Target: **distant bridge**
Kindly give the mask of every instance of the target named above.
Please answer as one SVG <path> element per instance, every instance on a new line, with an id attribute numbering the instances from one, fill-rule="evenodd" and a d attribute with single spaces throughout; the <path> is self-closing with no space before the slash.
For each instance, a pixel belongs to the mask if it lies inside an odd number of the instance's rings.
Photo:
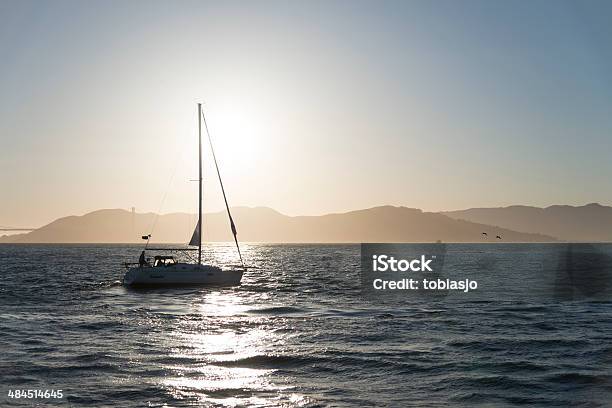
<path id="1" fill-rule="evenodd" d="M 0 226 L 0 231 L 21 231 L 25 232 L 28 231 L 32 231 L 36 229 L 34 228 L 26 228 L 12 227 Z"/>

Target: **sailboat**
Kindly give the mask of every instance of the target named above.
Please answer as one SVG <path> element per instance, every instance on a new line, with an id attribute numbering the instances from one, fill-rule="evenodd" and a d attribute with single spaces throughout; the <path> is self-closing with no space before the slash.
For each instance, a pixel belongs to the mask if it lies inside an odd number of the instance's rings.
<path id="1" fill-rule="evenodd" d="M 192 248 L 170 249 L 147 249 L 150 235 L 141 237 L 147 240 L 147 245 L 141 254 L 139 264 L 125 264 L 127 271 L 123 279 L 124 286 L 189 286 L 204 285 L 227 286 L 239 285 L 242 277 L 246 269 L 243 262 L 237 237 L 237 231 L 229 207 L 212 143 L 202 108 L 202 104 L 198 103 L 199 172 L 198 187 L 199 194 L 198 205 L 198 221 L 188 246 L 197 246 L 197 263 L 191 263 L 177 262 L 172 255 L 156 255 L 151 263 L 145 256 L 145 251 L 163 251 L 196 250 Z M 202 181 L 202 120 L 205 127 L 226 207 L 230 226 L 241 262 L 241 266 L 223 270 L 220 266 L 202 264 Z"/>

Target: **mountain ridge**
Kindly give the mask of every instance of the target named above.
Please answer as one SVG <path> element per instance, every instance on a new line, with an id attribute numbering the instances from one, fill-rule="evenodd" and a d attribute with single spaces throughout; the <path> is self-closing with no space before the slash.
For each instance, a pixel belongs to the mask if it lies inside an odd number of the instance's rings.
<path id="1" fill-rule="evenodd" d="M 593 202 L 582 206 L 560 205 L 553 205 L 546 207 L 540 207 L 516 205 L 503 207 L 477 208 L 472 208 L 464 210 L 446 211 L 441 213 L 455 219 L 462 219 L 467 221 L 494 225 L 520 232 L 531 233 L 535 232 L 556 237 L 558 239 L 566 241 L 591 242 L 612 242 L 612 207 Z"/>
<path id="2" fill-rule="evenodd" d="M 238 236 L 242 241 L 259 242 L 309 243 L 408 242 L 483 242 L 481 233 L 487 231 L 491 236 L 500 235 L 507 242 L 544 242 L 555 241 L 555 237 L 536 233 L 525 233 L 475 222 L 454 219 L 441 213 L 427 212 L 413 208 L 389 205 L 340 213 L 304 216 L 288 216 L 268 207 L 232 207 L 232 214 L 238 228 Z M 190 237 L 197 219 L 195 214 L 173 213 L 159 215 L 152 213 L 133 213 L 122 209 L 101 209 L 79 216 L 65 216 L 29 233 L 0 237 L 0 243 L 140 243 L 140 236 L 152 232 L 152 241 L 160 243 L 186 242 Z M 232 237 L 225 212 L 206 213 L 203 218 L 204 241 L 231 241 Z"/>

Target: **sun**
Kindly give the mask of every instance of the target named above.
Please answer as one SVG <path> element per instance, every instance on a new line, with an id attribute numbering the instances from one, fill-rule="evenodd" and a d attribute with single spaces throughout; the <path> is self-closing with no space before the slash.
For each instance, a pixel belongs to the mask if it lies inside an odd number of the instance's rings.
<path id="1" fill-rule="evenodd" d="M 206 121 L 211 137 L 216 156 L 224 175 L 228 175 L 244 173 L 256 165 L 259 154 L 263 141 L 266 125 L 252 108 L 244 107 L 214 107 L 204 105 L 204 113 L 206 117 Z M 202 141 L 206 144 L 206 140 Z"/>

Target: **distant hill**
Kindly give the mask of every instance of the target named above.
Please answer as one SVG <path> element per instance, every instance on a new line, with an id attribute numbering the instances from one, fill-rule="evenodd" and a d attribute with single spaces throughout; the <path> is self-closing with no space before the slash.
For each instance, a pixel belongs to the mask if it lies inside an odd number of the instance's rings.
<path id="1" fill-rule="evenodd" d="M 591 242 L 612 241 L 612 207 L 594 203 L 582 206 L 556 205 L 544 208 L 525 206 L 512 206 L 500 208 L 474 208 L 465 210 L 445 212 L 443 214 L 458 220 L 460 219 L 480 223 L 492 225 L 528 233 L 540 233 L 553 236 L 565 241 L 586 241 Z"/>
<path id="2" fill-rule="evenodd" d="M 253 242 L 312 243 L 405 242 L 483 242 L 481 232 L 488 231 L 490 238 L 500 234 L 505 242 L 531 242 L 554 241 L 553 237 L 532 233 L 522 233 L 472 222 L 454 219 L 439 213 L 431 213 L 404 207 L 383 206 L 351 212 L 318 216 L 287 216 L 268 208 L 257 208 L 237 207 L 232 209 L 240 240 Z M 152 242 L 167 243 L 183 243 L 189 241 L 197 218 L 192 214 L 178 213 L 157 216 L 151 213 L 133 215 L 128 211 L 116 209 L 96 211 L 82 216 L 72 216 L 61 218 L 30 233 L 0 237 L 0 243 L 128 243 L 141 242 L 140 237 L 152 231 Z M 219 212 L 204 215 L 204 241 L 232 241 L 226 214 Z"/>

